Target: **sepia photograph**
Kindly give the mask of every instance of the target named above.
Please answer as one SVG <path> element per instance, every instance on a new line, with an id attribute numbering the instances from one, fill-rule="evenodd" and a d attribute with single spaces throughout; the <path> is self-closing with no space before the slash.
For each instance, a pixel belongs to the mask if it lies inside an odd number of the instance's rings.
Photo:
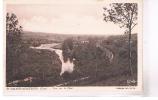
<path id="1" fill-rule="evenodd" d="M 43 0 L 36 0 L 31 2 L 30 0 L 23 0 L 24 2 L 17 0 L 6 0 L 5 7 L 5 28 L 6 44 L 5 86 L 6 88 L 17 87 L 73 87 L 85 88 L 92 87 L 102 88 L 111 87 L 116 87 L 115 89 L 121 90 L 130 87 L 134 90 L 142 90 L 142 19 L 142 0 L 118 0 L 118 2 L 111 0 L 51 0 L 47 2 Z"/>

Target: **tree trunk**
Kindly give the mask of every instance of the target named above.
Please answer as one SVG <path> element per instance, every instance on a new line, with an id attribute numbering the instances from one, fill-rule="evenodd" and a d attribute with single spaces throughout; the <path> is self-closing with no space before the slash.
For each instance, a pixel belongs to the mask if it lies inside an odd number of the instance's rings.
<path id="1" fill-rule="evenodd" d="M 132 59 L 131 50 L 131 28 L 129 28 L 129 41 L 128 39 L 129 45 L 129 49 L 128 47 L 129 51 L 129 68 L 130 74 L 133 78 L 133 70 L 131 64 L 131 59 L 132 61 L 131 57 Z"/>

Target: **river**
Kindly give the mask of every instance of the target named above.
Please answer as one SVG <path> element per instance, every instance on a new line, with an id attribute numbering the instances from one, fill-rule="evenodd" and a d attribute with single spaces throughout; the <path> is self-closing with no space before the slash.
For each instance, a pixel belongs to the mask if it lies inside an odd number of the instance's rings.
<path id="1" fill-rule="evenodd" d="M 43 49 L 48 50 L 54 52 L 58 55 L 60 60 L 62 63 L 62 65 L 60 75 L 61 75 L 65 72 L 67 72 L 72 73 L 74 69 L 74 63 L 72 62 L 68 59 L 67 63 L 66 61 L 65 63 L 63 59 L 62 51 L 61 49 L 57 49 L 53 48 L 54 46 L 61 45 L 60 43 L 54 43 L 50 44 L 41 44 L 40 46 L 36 47 L 31 46 L 30 48 L 35 49 L 40 49 L 38 50 Z M 12 82 L 8 83 L 8 85 L 15 85 L 22 81 L 29 81 L 31 83 L 34 78 L 32 77 L 28 77 L 22 80 L 16 80 Z M 105 48 L 104 49 L 107 53 L 107 55 L 106 56 L 110 59 L 108 60 L 113 60 L 114 55 L 113 54 L 109 49 Z M 72 82 L 76 82 L 85 80 L 89 78 L 89 76 L 88 76 L 78 79 L 72 81 Z M 69 84 L 69 82 L 67 82 L 60 84 L 54 86 L 63 86 Z"/>
<path id="2" fill-rule="evenodd" d="M 53 43 L 51 44 L 41 44 L 41 45 L 37 47 L 32 47 L 32 46 L 29 48 L 36 49 L 43 49 L 51 51 L 53 51 L 58 55 L 60 60 L 62 63 L 62 65 L 60 75 L 61 75 L 65 72 L 67 72 L 72 73 L 74 68 L 74 63 L 72 62 L 68 59 L 67 63 L 66 61 L 65 63 L 63 59 L 62 50 L 60 49 L 54 49 L 53 47 L 57 45 L 60 45 L 60 43 Z"/>

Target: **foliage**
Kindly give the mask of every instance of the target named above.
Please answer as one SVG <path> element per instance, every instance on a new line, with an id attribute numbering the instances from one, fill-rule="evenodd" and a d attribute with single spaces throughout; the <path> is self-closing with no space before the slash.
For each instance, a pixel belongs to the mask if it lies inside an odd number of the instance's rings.
<path id="1" fill-rule="evenodd" d="M 70 38 L 65 40 L 64 41 L 62 45 L 62 52 L 63 50 L 62 54 L 64 58 L 64 62 L 67 62 L 68 60 L 72 61 L 73 59 L 72 55 L 73 45 L 73 40 Z"/>
<path id="2" fill-rule="evenodd" d="M 123 27 L 128 29 L 130 29 L 126 31 L 132 30 L 135 26 L 136 24 L 137 26 L 137 14 L 138 16 L 137 8 L 138 10 L 137 5 L 137 3 L 112 3 L 109 8 L 107 7 L 104 8 L 104 12 L 105 11 L 103 15 L 104 15 L 104 19 L 107 23 L 109 21 L 114 23 L 115 24 L 119 24 L 121 28 Z"/>
<path id="3" fill-rule="evenodd" d="M 57 79 L 59 83 L 59 76 L 61 69 L 61 63 L 58 56 L 55 52 L 53 52 L 46 50 L 41 50 L 27 49 L 29 50 L 20 56 L 21 60 L 20 60 L 22 64 L 21 63 L 21 68 L 18 74 L 20 76 L 19 79 L 23 79 L 29 76 L 30 77 L 36 77 L 37 80 L 34 81 L 38 83 L 35 84 L 35 86 L 42 86 L 48 84 L 47 80 L 48 81 L 51 82 L 52 85 L 56 83 L 56 81 Z M 49 80 L 50 76 L 53 79 Z"/>
<path id="4" fill-rule="evenodd" d="M 6 63 L 7 61 L 6 68 L 6 73 L 7 81 L 9 81 L 13 79 L 16 75 L 17 74 L 18 74 L 20 63 L 18 62 L 19 60 L 19 55 L 22 54 L 25 49 L 25 47 L 22 41 L 21 37 L 22 31 L 22 27 L 18 25 L 18 19 L 16 15 L 12 13 L 12 14 L 7 13 L 6 18 Z"/>
<path id="5" fill-rule="evenodd" d="M 97 77 L 96 73 L 97 74 L 100 74 L 105 71 L 106 67 L 108 67 L 109 61 L 107 57 L 106 56 L 106 52 L 103 48 L 102 50 L 101 48 L 96 46 L 98 41 L 96 38 L 88 38 L 87 40 L 79 41 L 73 41 L 78 43 L 75 44 L 75 43 L 72 44 L 77 46 L 73 47 L 73 48 L 70 53 L 66 53 L 68 54 L 71 54 L 71 57 L 75 59 L 74 64 L 75 64 L 74 68 L 76 72 L 80 74 L 80 76 L 86 76 Z M 63 44 L 66 44 L 67 41 L 70 41 L 70 39 L 66 40 L 65 40 Z M 85 41 L 87 42 L 82 42 Z M 66 52 L 66 50 L 64 51 Z M 63 56 L 65 56 L 64 54 Z"/>
<path id="6" fill-rule="evenodd" d="M 128 52 L 129 58 L 128 56 L 129 60 L 129 71 L 132 76 L 133 74 L 133 69 L 131 63 L 132 65 L 131 46 L 131 33 L 133 29 L 137 24 L 138 7 L 137 3 L 112 3 L 109 8 L 107 7 L 104 8 L 104 12 L 105 11 L 103 15 L 104 15 L 104 19 L 106 22 L 110 21 L 108 22 L 113 22 L 115 24 L 119 24 L 122 29 L 123 27 L 127 30 L 125 30 L 126 35 L 127 33 L 129 34 L 129 38 L 128 43 L 129 41 L 128 47 L 129 51 Z"/>

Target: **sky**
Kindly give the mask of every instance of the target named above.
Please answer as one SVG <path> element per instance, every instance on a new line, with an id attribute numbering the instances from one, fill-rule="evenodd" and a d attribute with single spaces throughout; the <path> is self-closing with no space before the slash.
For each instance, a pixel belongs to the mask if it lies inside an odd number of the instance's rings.
<path id="1" fill-rule="evenodd" d="M 93 0 L 89 0 L 93 2 L 76 2 L 78 1 L 72 2 L 56 2 L 48 4 L 8 4 L 6 7 L 7 12 L 16 14 L 19 20 L 19 24 L 23 26 L 23 30 L 26 31 L 39 32 L 52 33 L 71 34 L 88 34 L 107 35 L 115 35 L 122 34 L 124 33 L 124 29 L 119 27 L 119 25 L 116 25 L 110 22 L 106 22 L 102 19 L 104 19 L 103 12 L 104 12 L 103 7 L 104 7 L 109 4 L 98 2 L 94 2 L 95 1 Z M 97 1 L 101 1 L 103 0 L 99 0 Z"/>

